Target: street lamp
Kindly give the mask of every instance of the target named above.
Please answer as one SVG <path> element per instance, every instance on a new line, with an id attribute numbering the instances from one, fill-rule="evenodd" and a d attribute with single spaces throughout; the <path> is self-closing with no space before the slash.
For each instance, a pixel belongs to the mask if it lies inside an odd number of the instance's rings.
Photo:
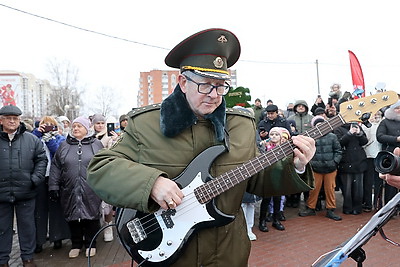
<path id="1" fill-rule="evenodd" d="M 70 115 L 71 119 L 75 119 L 77 116 L 78 118 L 80 106 L 78 104 L 76 105 L 68 105 L 68 104 L 64 106 L 65 114 L 65 116 L 69 117 L 68 116 L 68 112 L 71 116 Z"/>

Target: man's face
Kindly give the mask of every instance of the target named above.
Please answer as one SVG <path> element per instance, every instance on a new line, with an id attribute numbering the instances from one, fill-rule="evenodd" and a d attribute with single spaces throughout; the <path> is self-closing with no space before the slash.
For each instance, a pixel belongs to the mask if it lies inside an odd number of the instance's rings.
<path id="1" fill-rule="evenodd" d="M 198 92 L 198 86 L 193 82 L 188 80 L 184 75 L 180 74 L 178 77 L 178 79 L 182 92 L 186 94 L 186 98 L 189 105 L 193 112 L 200 118 L 204 118 L 204 116 L 213 113 L 218 106 L 222 103 L 222 96 L 218 95 L 215 88 L 208 94 L 202 94 Z M 226 80 L 221 80 L 202 77 L 197 75 L 193 75 L 189 76 L 197 83 L 208 83 L 214 85 L 224 85 Z"/>
<path id="2" fill-rule="evenodd" d="M 261 102 L 259 101 L 255 101 L 255 106 L 259 107 L 260 105 L 261 107 Z"/>
<path id="3" fill-rule="evenodd" d="M 300 113 L 307 111 L 306 110 L 305 106 L 301 104 L 300 104 L 296 106 L 296 111 Z"/>
<path id="4" fill-rule="evenodd" d="M 274 111 L 275 112 L 267 112 L 267 113 L 266 115 L 269 120 L 273 120 L 277 118 L 278 117 L 278 113 Z"/>
<path id="5" fill-rule="evenodd" d="M 20 117 L 15 115 L 0 115 L 0 123 L 3 127 L 3 131 L 12 134 L 10 133 L 14 133 L 16 131 L 20 124 Z"/>

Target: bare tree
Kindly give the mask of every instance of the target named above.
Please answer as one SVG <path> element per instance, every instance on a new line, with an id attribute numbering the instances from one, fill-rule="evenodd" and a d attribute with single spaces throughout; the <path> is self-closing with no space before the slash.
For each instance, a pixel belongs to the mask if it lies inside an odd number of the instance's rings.
<path id="1" fill-rule="evenodd" d="M 65 115 L 71 119 L 79 115 L 79 109 L 81 105 L 80 95 L 81 93 L 78 89 L 77 83 L 78 81 L 78 69 L 74 66 L 67 60 L 61 61 L 54 59 L 53 60 L 49 60 L 47 65 L 48 71 L 51 77 L 51 83 L 54 84 L 50 98 L 49 109 L 51 113 L 58 116 Z"/>
<path id="2" fill-rule="evenodd" d="M 109 115 L 116 116 L 116 114 L 118 114 L 117 110 L 118 106 L 116 106 L 120 101 L 119 102 L 120 97 L 116 90 L 115 90 L 110 87 L 102 87 L 101 91 L 95 93 L 94 99 L 90 109 L 91 112 L 101 114 L 108 118 Z"/>

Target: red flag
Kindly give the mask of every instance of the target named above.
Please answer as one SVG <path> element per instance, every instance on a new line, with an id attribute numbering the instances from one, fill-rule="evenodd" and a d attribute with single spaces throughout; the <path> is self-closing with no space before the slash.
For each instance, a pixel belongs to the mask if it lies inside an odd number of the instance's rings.
<path id="1" fill-rule="evenodd" d="M 364 97 L 365 95 L 365 86 L 363 74 L 360 63 L 355 55 L 352 51 L 348 50 L 350 59 L 351 74 L 352 76 L 353 86 L 354 92 L 353 90 L 353 95 L 355 98 Z"/>

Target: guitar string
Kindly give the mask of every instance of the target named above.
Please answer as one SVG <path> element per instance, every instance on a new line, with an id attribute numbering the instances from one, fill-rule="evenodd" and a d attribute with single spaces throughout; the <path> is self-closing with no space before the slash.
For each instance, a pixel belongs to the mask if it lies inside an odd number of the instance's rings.
<path id="1" fill-rule="evenodd" d="M 269 154 L 266 153 L 251 160 L 246 164 L 250 164 L 256 173 L 258 172 L 253 163 L 253 161 L 258 163 L 260 165 L 255 165 L 261 170 L 271 165 L 279 160 L 280 152 L 276 153 L 275 154 L 274 150 L 281 150 L 285 156 L 287 151 L 293 152 L 293 144 L 290 139 L 290 141 L 284 143 L 269 151 Z M 214 184 L 217 182 L 224 181 L 226 188 L 222 187 L 224 189 L 222 192 L 226 191 L 228 189 L 232 188 L 232 183 L 228 187 L 226 183 L 226 179 L 222 179 L 222 176 L 232 173 L 234 177 L 237 177 L 239 173 L 242 177 L 242 179 L 236 179 L 237 183 L 233 185 L 243 181 L 249 177 L 253 175 L 248 169 L 245 164 L 231 170 L 226 173 L 219 176 L 216 179 L 206 183 L 195 189 L 200 189 L 198 188 L 209 187 L 204 191 L 209 194 L 207 199 L 211 200 L 215 195 L 215 191 L 212 190 L 211 183 Z M 317 125 L 317 126 L 304 133 L 304 135 L 308 135 L 310 137 L 315 138 L 315 131 L 318 131 L 318 138 L 322 136 L 322 132 L 328 131 L 327 133 L 337 127 L 343 124 L 343 122 L 337 119 L 338 115 L 329 120 Z M 176 218 L 180 216 L 184 216 L 188 211 L 182 211 L 187 207 L 189 208 L 185 210 L 191 210 L 191 206 L 194 204 L 197 204 L 198 200 L 196 196 L 193 197 L 195 191 L 194 191 L 185 196 L 186 199 L 184 203 L 176 208 Z M 149 214 L 139 219 L 143 226 L 153 221 L 155 221 L 149 226 L 143 229 L 146 231 L 158 223 L 157 217 L 153 214 Z M 269 163 L 265 166 L 264 161 L 260 163 L 259 159 L 265 157 Z M 243 177 L 243 173 L 239 170 L 243 168 L 247 171 L 247 175 Z M 147 233 L 150 234 L 160 228 L 159 227 Z M 144 221 L 148 216 L 152 216 L 150 220 Z M 267 159 L 271 155 L 271 160 Z M 221 193 L 217 191 L 218 195 Z M 312 134 L 308 133 L 312 131 Z M 217 188 L 221 188 L 219 185 Z"/>

